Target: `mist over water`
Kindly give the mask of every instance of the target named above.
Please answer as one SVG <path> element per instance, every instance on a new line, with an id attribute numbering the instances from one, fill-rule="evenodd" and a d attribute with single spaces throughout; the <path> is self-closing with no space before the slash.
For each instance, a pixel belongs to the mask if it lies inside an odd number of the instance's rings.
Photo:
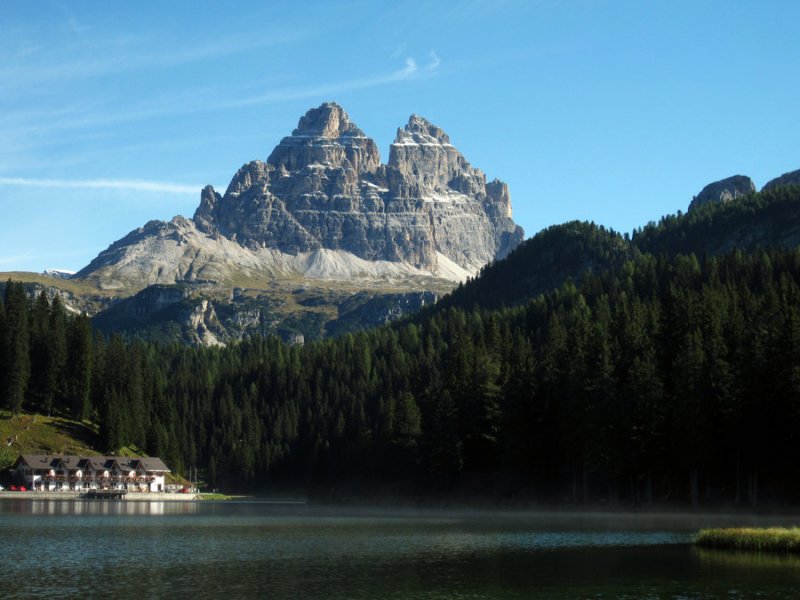
<path id="1" fill-rule="evenodd" d="M 0 501 L 0 552 L 5 580 L 15 584 L 6 597 L 134 597 L 158 598 L 177 595 L 198 598 L 486 598 L 751 597 L 757 594 L 787 598 L 800 595 L 800 560 L 793 558 L 698 551 L 690 545 L 693 533 L 701 527 L 732 525 L 790 525 L 793 518 L 714 515 L 625 514 L 393 509 L 382 507 L 326 507 L 255 502 L 147 503 L 122 502 Z"/>

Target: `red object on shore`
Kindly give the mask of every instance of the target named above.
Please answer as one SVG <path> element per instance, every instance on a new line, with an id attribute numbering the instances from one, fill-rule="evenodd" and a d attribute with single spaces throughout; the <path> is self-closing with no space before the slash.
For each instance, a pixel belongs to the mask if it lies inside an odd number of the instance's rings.
<path id="1" fill-rule="evenodd" d="M 18 489 L 16 485 L 12 485 L 10 488 L 10 491 L 18 491 Z"/>
<path id="2" fill-rule="evenodd" d="M 23 492 L 28 491 L 26 487 L 24 486 L 20 486 L 19 489 L 19 491 Z"/>

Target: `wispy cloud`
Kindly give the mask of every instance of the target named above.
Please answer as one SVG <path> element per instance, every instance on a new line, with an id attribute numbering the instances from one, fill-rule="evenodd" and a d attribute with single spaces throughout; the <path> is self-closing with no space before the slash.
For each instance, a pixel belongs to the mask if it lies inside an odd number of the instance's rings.
<path id="1" fill-rule="evenodd" d="M 284 87 L 270 90 L 260 94 L 242 95 L 228 99 L 220 99 L 215 90 L 199 88 L 182 94 L 161 97 L 157 101 L 147 104 L 141 104 L 120 112 L 103 112 L 96 108 L 90 112 L 76 108 L 55 110 L 49 114 L 21 111 L 0 116 L 0 124 L 5 124 L 11 129 L 12 122 L 19 124 L 12 129 L 18 135 L 45 132 L 50 136 L 54 130 L 74 129 L 157 118 L 169 116 L 191 114 L 324 97 L 405 82 L 420 80 L 434 76 L 441 66 L 441 60 L 435 51 L 430 51 L 429 60 L 423 67 L 419 67 L 414 57 L 406 57 L 401 68 L 387 73 L 307 87 Z M 0 140 L 2 140 L 2 129 L 0 129 Z"/>
<path id="2" fill-rule="evenodd" d="M 390 56 L 393 58 L 399 58 L 406 52 L 407 44 L 404 42 L 398 45 L 391 54 Z"/>
<path id="3" fill-rule="evenodd" d="M 432 72 L 437 70 L 441 64 L 441 60 L 435 50 L 431 50 L 429 53 L 430 62 L 425 67 L 426 71 Z"/>
<path id="4" fill-rule="evenodd" d="M 438 67 L 440 63 L 438 57 L 425 68 L 424 73 L 420 71 L 416 61 L 413 57 L 406 57 L 403 67 L 392 72 L 363 78 L 334 82 L 325 85 L 303 88 L 274 90 L 261 94 L 221 103 L 212 108 L 234 108 L 311 98 L 367 89 L 406 81 L 410 81 L 431 75 Z"/>
<path id="5" fill-rule="evenodd" d="M 140 35 L 117 36 L 110 38 L 98 38 L 88 43 L 82 39 L 53 49 L 34 43 L 35 37 L 30 33 L 26 40 L 0 44 L 0 51 L 16 56 L 14 60 L 0 68 L 0 79 L 7 88 L 28 87 L 58 80 L 70 80 L 121 74 L 130 71 L 177 67 L 297 42 L 305 37 L 305 32 L 292 31 L 254 37 L 240 36 L 231 38 L 208 41 L 202 44 L 187 44 L 155 51 L 142 49 L 157 46 L 156 40 Z"/>
<path id="6" fill-rule="evenodd" d="M 0 186 L 11 186 L 45 188 L 78 189 L 95 189 L 144 192 L 172 194 L 196 194 L 202 189 L 202 185 L 189 185 L 176 183 L 139 180 L 115 179 L 66 180 L 62 179 L 39 179 L 8 177 L 0 177 Z"/>

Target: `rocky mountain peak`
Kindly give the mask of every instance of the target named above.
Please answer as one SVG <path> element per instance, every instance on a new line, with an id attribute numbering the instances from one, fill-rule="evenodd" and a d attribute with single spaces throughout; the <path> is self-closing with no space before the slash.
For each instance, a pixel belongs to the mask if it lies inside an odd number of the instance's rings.
<path id="1" fill-rule="evenodd" d="M 329 102 L 310 110 L 300 119 L 297 127 L 290 136 L 284 138 L 268 157 L 267 164 L 277 168 L 283 168 L 290 172 L 306 168 L 349 169 L 357 174 L 374 172 L 380 164 L 380 156 L 375 142 L 366 136 L 350 119 L 348 115 L 339 105 Z"/>
<path id="2" fill-rule="evenodd" d="M 329 138 L 334 139 L 345 136 L 365 137 L 363 131 L 350 121 L 349 115 L 337 104 L 332 102 L 325 102 L 321 106 L 309 110 L 305 115 L 300 118 L 298 126 L 291 134 L 296 137 L 303 136 Z"/>
<path id="3" fill-rule="evenodd" d="M 223 198 L 214 189 L 211 185 L 206 185 L 201 192 L 201 199 L 200 204 L 196 210 L 194 215 L 193 220 L 200 229 L 209 233 L 216 233 L 217 228 L 214 222 L 214 215 L 217 205 Z"/>
<path id="4" fill-rule="evenodd" d="M 763 190 L 768 190 L 775 187 L 790 185 L 800 185 L 800 170 L 796 170 L 784 174 L 771 180 L 763 186 Z"/>
<path id="5" fill-rule="evenodd" d="M 275 168 L 271 165 L 258 160 L 254 160 L 242 166 L 233 177 L 226 191 L 226 195 L 239 195 L 249 190 L 255 186 L 259 186 L 262 190 L 266 190 L 269 182 L 270 174 Z"/>
<path id="6" fill-rule="evenodd" d="M 756 191 L 755 185 L 749 177 L 741 175 L 735 175 L 706 185 L 693 199 L 689 206 L 690 211 L 709 203 L 723 202 L 727 202 L 736 198 L 750 194 Z"/>
<path id="7" fill-rule="evenodd" d="M 434 125 L 427 120 L 413 113 L 409 119 L 408 124 L 403 128 L 397 130 L 397 134 L 394 144 L 418 144 L 441 145 L 450 145 L 450 138 L 442 129 Z"/>
<path id="8" fill-rule="evenodd" d="M 497 180 L 487 183 L 484 173 L 468 163 L 441 128 L 414 114 L 391 146 L 389 164 L 381 164 L 376 145 L 352 121 L 338 104 L 326 103 L 303 114 L 293 134 L 282 139 L 265 162 L 257 159 L 245 164 L 234 175 L 223 196 L 209 186 L 205 187 L 192 222 L 153 223 L 115 244 L 85 271 L 121 272 L 126 265 L 137 268 L 146 283 L 227 279 L 226 270 L 258 272 L 286 271 L 292 274 L 333 273 L 339 278 L 372 277 L 371 273 L 401 273 L 461 281 L 490 261 L 503 257 L 523 240 L 523 231 L 511 220 L 511 202 L 507 184 Z M 177 266 L 165 264 L 163 255 L 177 257 Z"/>
<path id="9" fill-rule="evenodd" d="M 409 197 L 420 197 L 453 192 L 475 197 L 486 197 L 486 178 L 482 171 L 472 167 L 463 156 L 450 142 L 450 138 L 442 129 L 423 118 L 413 114 L 404 128 L 398 130 L 395 142 L 391 145 L 388 165 L 389 169 L 389 187 L 397 195 Z"/>

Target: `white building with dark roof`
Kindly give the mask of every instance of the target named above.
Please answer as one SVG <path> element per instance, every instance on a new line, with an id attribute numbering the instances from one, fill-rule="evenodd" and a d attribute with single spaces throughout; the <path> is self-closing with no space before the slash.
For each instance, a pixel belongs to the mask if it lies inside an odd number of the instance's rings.
<path id="1" fill-rule="evenodd" d="M 50 455 L 23 454 L 18 457 L 12 469 L 16 474 L 18 480 L 32 490 L 49 491 L 61 491 L 117 490 L 129 492 L 162 492 L 166 490 L 165 476 L 170 470 L 161 459 L 156 457 L 136 458 L 100 456 Z"/>

